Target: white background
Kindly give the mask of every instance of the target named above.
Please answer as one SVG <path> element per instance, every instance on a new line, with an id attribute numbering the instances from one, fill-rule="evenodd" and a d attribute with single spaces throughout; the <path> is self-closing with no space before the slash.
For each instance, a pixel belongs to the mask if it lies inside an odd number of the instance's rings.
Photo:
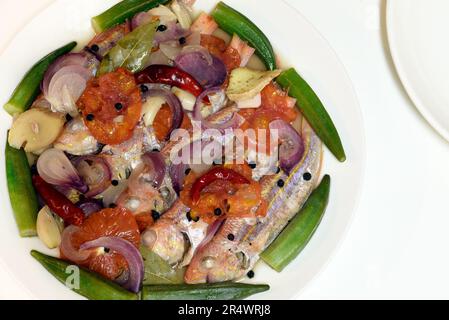
<path id="1" fill-rule="evenodd" d="M 299 10 L 324 36 L 335 50 L 345 66 L 353 83 L 360 102 L 365 121 L 367 145 L 367 167 L 362 198 L 349 232 L 331 261 L 316 279 L 312 281 L 298 299 L 328 298 L 449 298 L 449 256 L 447 246 L 449 242 L 449 212 L 447 206 L 449 195 L 449 145 L 426 122 L 418 113 L 404 91 L 396 75 L 388 50 L 385 28 L 385 0 L 286 0 Z M 0 0 L 0 54 L 19 30 L 25 25 L 28 20 L 50 4 L 54 0 Z M 19 286 L 0 265 L 0 298 L 27 298 Z M 42 42 L 49 35 L 42 35 Z"/>

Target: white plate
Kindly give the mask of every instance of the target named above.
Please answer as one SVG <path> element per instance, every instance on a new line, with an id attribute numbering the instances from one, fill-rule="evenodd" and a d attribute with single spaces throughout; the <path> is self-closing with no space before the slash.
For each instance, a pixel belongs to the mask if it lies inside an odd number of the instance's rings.
<path id="1" fill-rule="evenodd" d="M 244 13 L 264 31 L 272 42 L 277 52 L 303 75 L 322 99 L 338 128 L 345 146 L 348 160 L 343 165 L 337 161 L 326 151 L 323 171 L 333 177 L 330 203 L 324 218 L 313 239 L 297 259 L 280 274 L 273 271 L 261 263 L 255 268 L 256 276 L 253 282 L 263 282 L 271 284 L 271 290 L 255 297 L 262 299 L 288 299 L 297 296 L 304 287 L 324 266 L 342 239 L 349 224 L 361 191 L 365 160 L 365 147 L 363 123 L 357 100 L 350 81 L 342 65 L 329 45 L 311 25 L 297 12 L 283 1 L 257 0 L 228 0 L 227 3 Z M 111 0 L 93 1 L 89 0 L 58 0 L 46 10 L 32 20 L 15 38 L 9 47 L 0 58 L 0 103 L 4 103 L 26 70 L 38 59 L 50 51 L 74 39 L 78 40 L 82 44 L 93 35 L 90 25 L 90 18 L 118 1 Z M 80 297 L 66 288 L 58 282 L 35 261 L 28 255 L 31 249 L 45 250 L 38 239 L 19 239 L 7 194 L 4 163 L 3 159 L 1 163 L 0 194 L 3 212 L 0 227 L 0 258 L 24 288 L 24 296 L 45 299 L 75 299 Z M 3 150 L 7 131 L 11 123 L 11 118 L 2 110 L 0 114 L 1 125 L 0 138 Z M 215 1 L 199 0 L 196 7 L 208 11 L 212 9 Z"/>
<path id="2" fill-rule="evenodd" d="M 388 37 L 392 55 L 397 71 L 406 90 L 418 109 L 424 117 L 445 139 L 449 141 L 449 83 L 448 79 L 449 69 L 449 43 L 446 38 L 449 28 L 449 1 L 445 0 L 389 0 L 387 8 L 387 21 Z"/>

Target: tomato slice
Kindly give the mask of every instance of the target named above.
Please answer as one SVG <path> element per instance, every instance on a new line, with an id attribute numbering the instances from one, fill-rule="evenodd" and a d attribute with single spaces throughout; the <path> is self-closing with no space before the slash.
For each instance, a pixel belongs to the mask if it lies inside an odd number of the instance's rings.
<path id="1" fill-rule="evenodd" d="M 114 208 L 116 209 L 104 209 L 89 216 L 80 227 L 80 230 L 76 232 L 72 235 L 72 243 L 75 248 L 79 248 L 83 243 L 97 239 L 106 236 L 110 236 L 119 237 L 128 241 L 138 248 L 140 244 L 140 235 L 138 226 L 135 218 L 132 213 L 124 209 Z M 126 260 L 120 255 L 112 251 L 105 253 L 91 256 L 84 266 L 95 272 L 96 272 L 109 279 L 113 280 L 120 276 L 128 267 Z M 64 258 L 64 251 L 60 253 Z"/>
<path id="2" fill-rule="evenodd" d="M 142 102 L 140 90 L 136 83 L 133 75 L 125 69 L 119 68 L 118 70 L 90 80 L 84 92 L 77 103 L 78 107 L 82 113 L 86 125 L 91 133 L 100 143 L 113 145 L 119 144 L 131 138 L 134 129 L 141 118 Z"/>
<path id="3" fill-rule="evenodd" d="M 261 93 L 262 103 L 260 110 L 270 110 L 277 114 L 279 118 L 289 123 L 294 121 L 298 117 L 299 112 L 295 106 L 295 100 L 287 95 L 288 94 L 277 85 L 272 82 L 264 88 Z"/>
<path id="4" fill-rule="evenodd" d="M 228 73 L 234 69 L 239 67 L 241 62 L 241 58 L 239 52 L 235 49 L 231 47 L 226 45 L 226 42 L 222 39 L 212 35 L 201 35 L 201 46 L 205 47 L 211 54 L 216 56 L 222 60 L 226 66 Z"/>
<path id="5" fill-rule="evenodd" d="M 208 35 L 202 34 L 201 37 L 201 46 L 205 47 L 210 53 L 214 55 L 219 56 L 226 50 L 227 46 L 226 47 L 226 42 L 222 39 L 212 35 Z"/>
<path id="6" fill-rule="evenodd" d="M 260 148 L 258 151 L 268 153 L 270 150 L 270 142 L 271 136 L 269 128 L 269 125 L 272 121 L 281 119 L 289 123 L 294 121 L 300 113 L 295 106 L 295 100 L 288 96 L 288 94 L 273 83 L 269 83 L 261 92 L 262 103 L 260 107 L 256 109 L 244 109 L 238 112 L 246 121 L 242 125 L 241 130 L 252 129 L 257 133 L 256 140 L 251 142 L 257 143 Z M 256 131 L 259 129 L 264 129 L 266 134 L 264 137 L 259 135 L 263 132 L 261 131 Z M 261 140 L 262 137 L 265 139 L 265 146 Z M 246 148 L 248 143 L 249 142 L 244 141 Z"/>
<path id="7" fill-rule="evenodd" d="M 160 141 L 163 141 L 167 136 L 171 127 L 173 119 L 173 116 L 169 106 L 166 104 L 164 104 L 157 114 L 154 120 L 153 125 L 154 130 L 156 138 Z M 189 130 L 192 126 L 191 122 L 189 117 L 184 112 L 183 120 L 181 126 L 182 130 L 183 129 Z"/>
<path id="8" fill-rule="evenodd" d="M 181 192 L 181 199 L 185 205 L 191 208 L 191 217 L 198 217 L 207 223 L 211 223 L 218 218 L 229 217 L 253 217 L 266 215 L 266 207 L 265 202 L 262 198 L 261 187 L 259 183 L 252 180 L 252 169 L 246 164 L 226 164 L 224 167 L 235 171 L 249 180 L 251 184 L 233 184 L 231 181 L 221 180 L 214 181 L 202 190 L 200 198 L 198 202 L 193 203 L 191 195 L 192 187 L 199 177 L 193 171 L 186 177 L 183 190 Z M 220 216 L 214 213 L 219 208 Z"/>

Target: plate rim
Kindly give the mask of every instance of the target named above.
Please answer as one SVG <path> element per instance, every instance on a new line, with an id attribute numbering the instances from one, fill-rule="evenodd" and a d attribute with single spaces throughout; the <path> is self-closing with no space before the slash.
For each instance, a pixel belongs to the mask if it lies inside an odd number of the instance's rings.
<path id="1" fill-rule="evenodd" d="M 449 130 L 444 127 L 426 106 L 425 104 L 413 88 L 412 82 L 406 75 L 405 68 L 401 61 L 399 51 L 397 44 L 394 40 L 394 35 L 397 31 L 393 20 L 393 16 L 397 9 L 398 4 L 401 0 L 387 0 L 386 11 L 386 28 L 387 40 L 391 57 L 397 74 L 406 93 L 413 103 L 415 107 L 427 123 L 431 126 L 433 130 L 445 140 L 449 143 Z"/>

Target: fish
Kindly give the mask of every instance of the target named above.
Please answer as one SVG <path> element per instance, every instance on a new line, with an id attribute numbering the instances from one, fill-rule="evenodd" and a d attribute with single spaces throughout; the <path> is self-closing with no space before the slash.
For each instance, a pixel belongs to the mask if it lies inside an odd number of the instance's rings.
<path id="1" fill-rule="evenodd" d="M 89 131 L 83 120 L 79 117 L 77 117 L 68 122 L 65 126 L 63 131 L 54 144 L 54 148 L 58 149 L 73 155 L 80 156 L 93 154 L 99 151 L 101 147 L 101 145 L 92 135 Z"/>
<path id="2" fill-rule="evenodd" d="M 262 197 L 269 203 L 266 216 L 256 221 L 250 221 L 239 218 L 228 218 L 211 241 L 195 253 L 185 273 L 185 282 L 189 284 L 220 282 L 238 280 L 251 270 L 259 259 L 259 255 L 270 245 L 304 204 L 317 184 L 321 167 L 322 157 L 322 142 L 307 122 L 303 120 L 302 129 L 302 135 L 306 148 L 303 158 L 295 167 L 288 177 L 284 172 L 263 177 L 260 181 L 262 188 Z M 281 179 L 283 184 L 279 183 Z"/>
<path id="3" fill-rule="evenodd" d="M 142 235 L 143 244 L 170 264 L 174 266 L 183 267 L 189 264 L 196 250 L 205 238 L 207 234 L 208 224 L 200 220 L 196 222 L 188 218 L 189 208 L 183 204 L 181 200 L 177 199 L 172 207 L 166 212 L 162 216 L 156 223 L 148 228 Z M 172 153 L 187 145 L 193 140 L 199 137 L 193 137 L 188 142 L 169 141 L 165 147 L 161 150 L 161 154 L 167 159 L 170 159 Z M 227 107 L 208 117 L 209 122 L 220 123 L 228 120 L 237 109 L 234 107 Z"/>
<path id="4" fill-rule="evenodd" d="M 105 145 L 102 150 L 101 154 L 108 162 L 111 168 L 114 179 L 122 180 L 128 178 L 130 173 L 142 163 L 141 156 L 146 152 L 161 148 L 157 142 L 152 128 L 145 127 L 141 122 L 134 130 L 133 135 L 129 140 L 117 145 Z"/>
<path id="5" fill-rule="evenodd" d="M 162 216 L 156 223 L 145 231 L 142 235 L 142 241 L 145 246 L 153 252 L 157 254 L 163 259 L 171 265 L 177 267 L 183 267 L 189 264 L 197 248 L 206 236 L 207 230 L 209 225 L 201 220 L 196 222 L 189 218 L 188 214 L 190 209 L 182 203 L 181 199 L 177 199 L 173 206 L 166 212 Z"/>
<path id="6" fill-rule="evenodd" d="M 129 179 L 127 188 L 118 198 L 116 204 L 119 208 L 125 208 L 134 214 L 149 212 L 154 210 L 160 212 L 168 207 L 161 193 L 153 184 L 151 179 L 148 175 L 146 164 L 140 163 L 133 171 Z"/>
<path id="7" fill-rule="evenodd" d="M 125 23 L 118 25 L 95 36 L 86 47 L 86 51 L 87 51 L 96 56 L 100 61 L 107 53 L 111 49 L 126 35 L 131 31 L 129 22 L 125 22 Z"/>

